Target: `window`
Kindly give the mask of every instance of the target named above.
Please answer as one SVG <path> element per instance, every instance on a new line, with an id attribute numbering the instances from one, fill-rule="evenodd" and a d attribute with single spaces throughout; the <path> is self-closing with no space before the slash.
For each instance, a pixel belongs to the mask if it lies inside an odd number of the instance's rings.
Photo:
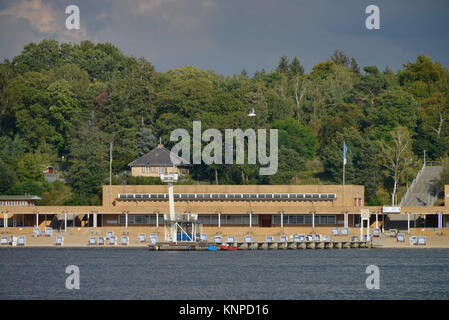
<path id="1" fill-rule="evenodd" d="M 151 173 L 151 167 L 144 167 L 144 173 Z"/>
<path id="2" fill-rule="evenodd" d="M 165 173 L 166 169 L 165 171 L 165 167 L 158 167 L 158 173 Z"/>

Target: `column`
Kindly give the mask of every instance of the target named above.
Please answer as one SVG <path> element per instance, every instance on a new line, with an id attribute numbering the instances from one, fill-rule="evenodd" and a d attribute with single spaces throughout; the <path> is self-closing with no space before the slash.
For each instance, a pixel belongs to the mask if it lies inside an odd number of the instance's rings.
<path id="1" fill-rule="evenodd" d="M 3 213 L 4 224 L 4 228 L 7 228 L 7 214 L 5 213 Z"/>
<path id="2" fill-rule="evenodd" d="M 360 241 L 361 241 L 365 240 L 363 238 L 363 223 L 364 221 L 361 217 L 360 219 Z"/>
<path id="3" fill-rule="evenodd" d="M 370 234 L 370 219 L 367 219 L 367 230 L 366 234 L 367 236 L 367 240 L 369 240 Z"/>
<path id="4" fill-rule="evenodd" d="M 221 215 L 219 211 L 218 213 L 218 226 L 220 229 L 221 225 Z"/>
<path id="5" fill-rule="evenodd" d="M 407 233 L 410 233 L 410 213 L 407 213 Z"/>
<path id="6" fill-rule="evenodd" d="M 156 227 L 159 228 L 159 216 L 157 211 L 156 214 Z"/>
<path id="7" fill-rule="evenodd" d="M 94 215 L 93 218 L 93 227 L 97 228 L 97 213 L 96 212 L 92 214 Z"/>
<path id="8" fill-rule="evenodd" d="M 88 228 L 90 225 L 90 215 L 91 214 L 87 213 L 88 222 L 87 223 Z"/>
<path id="9" fill-rule="evenodd" d="M 315 226 L 315 220 L 314 217 L 315 219 L 315 215 L 313 212 L 312 215 L 312 228 L 316 227 Z"/>
<path id="10" fill-rule="evenodd" d="M 129 213 L 125 212 L 125 228 L 128 228 L 128 214 Z"/>
<path id="11" fill-rule="evenodd" d="M 252 212 L 249 212 L 249 226 L 251 229 L 252 225 Z"/>
<path id="12" fill-rule="evenodd" d="M 348 228 L 348 213 L 344 213 L 344 227 L 347 228 Z"/>
<path id="13" fill-rule="evenodd" d="M 376 221 L 376 228 L 378 228 L 378 215 L 377 211 L 375 215 Z"/>
<path id="14" fill-rule="evenodd" d="M 4 217 L 5 219 L 4 224 L 6 229 L 8 226 L 8 213 L 4 213 Z"/>
<path id="15" fill-rule="evenodd" d="M 285 227 L 283 225 L 283 212 L 281 212 L 281 228 Z"/>
<path id="16" fill-rule="evenodd" d="M 67 232 L 67 214 L 65 211 L 64 216 L 64 231 Z"/>
<path id="17" fill-rule="evenodd" d="M 39 213 L 36 213 L 36 227 L 39 227 Z"/>

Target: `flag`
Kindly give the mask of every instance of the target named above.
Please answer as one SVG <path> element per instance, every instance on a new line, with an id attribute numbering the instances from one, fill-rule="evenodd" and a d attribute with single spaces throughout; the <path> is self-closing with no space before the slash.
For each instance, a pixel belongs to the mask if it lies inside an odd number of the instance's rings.
<path id="1" fill-rule="evenodd" d="M 344 141 L 344 148 L 343 152 L 344 150 L 344 155 L 343 164 L 346 165 L 347 161 L 346 156 L 347 150 L 347 146 Z"/>

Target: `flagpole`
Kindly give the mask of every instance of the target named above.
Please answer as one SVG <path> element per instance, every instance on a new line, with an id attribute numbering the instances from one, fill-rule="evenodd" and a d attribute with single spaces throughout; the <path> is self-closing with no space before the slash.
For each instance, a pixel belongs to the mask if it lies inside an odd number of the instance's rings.
<path id="1" fill-rule="evenodd" d="M 110 181 L 109 196 L 109 200 L 111 207 L 112 205 L 112 152 L 113 144 L 111 140 L 110 145 L 110 177 Z"/>

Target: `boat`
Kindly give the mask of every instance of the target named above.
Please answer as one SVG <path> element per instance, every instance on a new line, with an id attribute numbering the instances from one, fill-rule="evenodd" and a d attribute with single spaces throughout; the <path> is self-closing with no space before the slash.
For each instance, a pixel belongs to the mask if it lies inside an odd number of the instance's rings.
<path id="1" fill-rule="evenodd" d="M 220 250 L 227 250 L 234 251 L 238 249 L 237 247 L 228 245 L 226 244 L 220 246 Z"/>

